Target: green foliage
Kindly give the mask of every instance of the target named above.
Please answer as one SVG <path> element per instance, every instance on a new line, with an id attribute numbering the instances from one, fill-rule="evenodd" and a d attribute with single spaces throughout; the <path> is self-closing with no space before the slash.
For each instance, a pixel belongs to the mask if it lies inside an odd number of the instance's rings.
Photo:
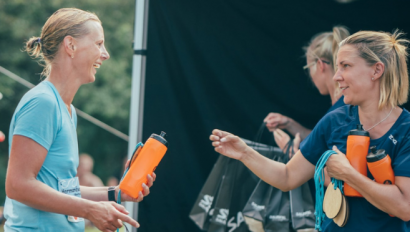
<path id="1" fill-rule="evenodd" d="M 95 83 L 89 84 L 81 87 L 74 100 L 73 105 L 91 115 L 127 134 L 128 130 L 131 87 L 132 49 L 135 1 L 126 0 L 73 0 L 69 1 L 57 0 L 1 0 L 0 5 L 0 65 L 22 77 L 34 84 L 41 82 L 39 74 L 43 68 L 24 51 L 24 44 L 31 36 L 40 36 L 42 27 L 50 15 L 60 8 L 73 7 L 96 13 L 102 22 L 104 29 L 107 49 L 112 59 L 105 62 L 97 72 Z M 94 172 L 105 182 L 109 176 L 114 175 L 118 177 L 122 173 L 123 160 L 127 152 L 127 142 L 103 130 L 83 119 L 79 118 L 77 131 L 80 152 L 89 153 L 95 160 Z M 0 73 L 0 91 L 4 96 L 0 103 L 0 128 L 7 136 L 12 115 L 14 110 L 22 96 L 29 89 Z M 8 142 L 0 143 L 0 206 L 5 196 L 4 185 L 8 153 Z"/>

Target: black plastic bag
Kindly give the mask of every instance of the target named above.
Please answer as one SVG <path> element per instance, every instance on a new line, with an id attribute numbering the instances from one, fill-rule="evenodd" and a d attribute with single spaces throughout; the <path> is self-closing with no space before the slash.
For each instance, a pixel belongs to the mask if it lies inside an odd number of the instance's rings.
<path id="1" fill-rule="evenodd" d="M 266 208 L 269 204 L 273 187 L 261 180 L 260 180 L 254 190 L 245 206 L 243 210 L 243 216 L 250 230 L 254 232 L 264 232 L 264 228 L 263 230 L 266 214 Z"/>
<path id="2" fill-rule="evenodd" d="M 213 209 L 215 205 L 215 198 L 219 190 L 223 177 L 225 174 L 227 164 L 230 158 L 220 155 L 218 159 L 210 173 L 189 215 L 189 216 L 198 226 L 201 230 L 207 230 L 213 213 Z"/>
<path id="3" fill-rule="evenodd" d="M 255 232 L 286 232 L 290 231 L 290 206 L 289 193 L 280 190 L 260 180 L 257 186 L 251 196 L 243 211 L 245 220 L 249 227 L 250 231 Z"/>
<path id="4" fill-rule="evenodd" d="M 215 207 L 210 225 L 208 229 L 209 232 L 220 232 L 224 231 L 228 232 L 248 232 L 249 230 L 247 225 L 244 220 L 242 211 L 249 198 L 260 179 L 254 174 L 241 162 L 237 160 L 231 159 L 226 164 L 226 171 L 223 177 L 218 193 L 215 198 Z M 278 148 L 243 139 L 248 145 L 268 158 L 282 156 L 282 152 Z"/>
<path id="5" fill-rule="evenodd" d="M 192 220 L 198 225 L 200 229 L 212 232 L 220 232 L 224 231 L 235 232 L 248 232 L 249 230 L 243 218 L 242 211 L 250 196 L 260 179 L 247 168 L 242 162 L 220 155 L 201 191 L 189 215 Z M 244 139 L 243 140 L 247 145 L 259 152 L 261 154 L 269 158 L 277 157 L 283 154 L 279 148 Z M 261 135 L 265 127 L 263 123 L 257 134 L 257 140 L 260 140 Z"/>
<path id="6" fill-rule="evenodd" d="M 290 208 L 289 193 L 280 190 L 261 180 L 260 180 L 258 184 L 249 199 L 243 211 L 244 217 L 251 232 L 288 232 L 290 224 Z M 279 154 L 275 154 L 272 158 L 273 160 L 284 163 L 288 161 L 288 154 L 280 152 Z"/>
<path id="7" fill-rule="evenodd" d="M 217 195 L 215 201 L 215 206 L 212 217 L 210 225 L 207 231 L 214 232 L 224 232 L 227 226 L 227 223 L 229 219 L 229 209 L 231 205 L 231 201 L 233 193 L 235 182 L 236 170 L 238 161 L 233 159 L 229 159 L 225 167 L 225 173 L 223 176 L 221 184 Z"/>
<path id="8" fill-rule="evenodd" d="M 291 215 L 292 227 L 296 230 L 310 228 L 315 228 L 315 207 L 310 190 L 310 185 L 306 182 L 301 186 L 289 192 L 290 196 L 291 211 Z"/>
<path id="9" fill-rule="evenodd" d="M 253 173 L 241 162 L 237 161 L 236 174 L 234 188 L 233 193 L 231 199 L 231 204 L 229 210 L 229 215 L 227 223 L 226 231 L 233 232 L 248 232 L 250 231 L 247 224 L 244 219 L 243 210 L 255 188 L 260 180 L 257 176 Z M 283 157 L 283 154 L 279 148 L 244 139 L 243 139 L 247 145 L 255 150 L 264 156 L 270 159 L 278 159 L 279 157 Z M 261 133 L 265 127 L 264 123 L 257 134 L 261 134 Z M 256 140 L 261 140 L 257 136 Z"/>
<path id="10" fill-rule="evenodd" d="M 288 192 L 283 192 L 275 187 L 271 187 L 271 192 L 270 201 L 266 208 L 266 213 L 264 226 L 265 232 L 286 232 L 290 231 L 290 201 Z"/>
<path id="11" fill-rule="evenodd" d="M 229 207 L 229 213 L 228 220 L 226 226 L 226 231 L 233 232 L 248 232 L 249 230 L 247 225 L 244 220 L 243 214 L 243 210 L 248 200 L 260 179 L 247 168 L 243 163 L 239 161 L 235 161 L 236 169 L 236 173 L 234 181 L 233 192 L 231 196 L 231 203 Z M 280 149 L 275 148 L 270 146 L 260 144 L 250 141 L 245 141 L 249 146 L 261 153 L 265 156 L 269 158 L 275 157 L 281 154 Z"/>

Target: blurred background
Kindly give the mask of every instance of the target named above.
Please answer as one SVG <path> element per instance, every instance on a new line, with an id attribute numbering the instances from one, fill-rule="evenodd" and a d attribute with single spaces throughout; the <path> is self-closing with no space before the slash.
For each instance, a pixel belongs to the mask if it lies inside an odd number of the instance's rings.
<path id="1" fill-rule="evenodd" d="M 312 128 L 332 104 L 327 96 L 321 96 L 302 68 L 306 63 L 303 48 L 316 33 L 331 31 L 333 26 L 340 25 L 347 26 L 352 34 L 360 30 L 392 31 L 397 28 L 410 33 L 410 20 L 408 16 L 409 0 L 360 0 L 352 1 L 316 0 L 312 1 L 298 0 L 281 1 L 277 0 L 210 0 L 206 1 L 178 0 L 173 1 L 151 0 L 149 4 L 147 61 L 143 129 L 143 142 L 153 133 L 168 132 L 169 150 L 156 171 L 157 179 L 149 195 L 139 205 L 140 232 L 189 231 L 200 231 L 187 216 L 203 184 L 218 156 L 213 150 L 208 138 L 213 128 L 226 130 L 248 139 L 253 139 L 262 121 L 269 112 L 278 112 L 292 118 L 308 128 Z M 81 87 L 74 100 L 73 105 L 128 135 L 130 106 L 135 2 L 130 0 L 69 0 L 0 0 L 0 65 L 34 84 L 39 84 L 42 68 L 23 51 L 24 42 L 32 36 L 39 36 L 43 25 L 49 16 L 59 8 L 74 7 L 96 13 L 102 21 L 105 33 L 106 46 L 112 58 L 98 69 L 95 82 Z M 94 174 L 106 184 L 109 177 L 120 178 L 124 160 L 127 154 L 127 142 L 79 117 L 77 129 L 80 153 L 88 153 L 94 160 Z M 8 134 L 11 117 L 18 102 L 28 89 L 5 75 L 0 74 L 0 92 L 4 96 L 0 101 L 0 129 L 6 136 L 6 140 L 0 143 L 0 206 L 5 198 L 4 183 L 8 157 Z M 263 138 L 265 143 L 272 143 L 272 136 L 266 132 Z"/>

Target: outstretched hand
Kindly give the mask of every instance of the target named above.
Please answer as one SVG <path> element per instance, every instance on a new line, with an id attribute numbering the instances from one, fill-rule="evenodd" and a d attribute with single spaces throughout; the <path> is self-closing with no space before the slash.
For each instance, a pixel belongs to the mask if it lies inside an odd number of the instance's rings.
<path id="1" fill-rule="evenodd" d="M 221 154 L 234 159 L 241 160 L 246 152 L 249 148 L 244 141 L 239 138 L 239 137 L 227 132 L 216 129 L 215 128 L 209 138 L 212 142 L 212 146 L 214 146 L 215 150 L 216 151 Z"/>

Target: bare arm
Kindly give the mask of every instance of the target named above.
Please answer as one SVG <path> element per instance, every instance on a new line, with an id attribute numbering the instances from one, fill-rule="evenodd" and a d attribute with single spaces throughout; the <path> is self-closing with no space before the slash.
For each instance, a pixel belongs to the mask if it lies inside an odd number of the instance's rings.
<path id="1" fill-rule="evenodd" d="M 380 184 L 371 180 L 367 177 L 361 174 L 351 166 L 344 154 L 335 148 L 333 149 L 338 152 L 338 155 L 332 155 L 327 162 L 329 176 L 342 180 L 347 183 L 361 194 L 362 194 L 364 198 L 377 208 L 387 213 L 394 215 L 404 221 L 410 221 L 410 178 L 401 176 L 395 177 L 395 184 L 389 185 Z"/>
<path id="2" fill-rule="evenodd" d="M 90 220 L 101 230 L 105 231 L 114 230 L 122 226 L 121 220 L 135 226 L 139 226 L 137 222 L 126 215 L 127 213 L 124 207 L 115 203 L 105 202 L 95 202 L 80 198 L 67 195 L 55 190 L 47 185 L 36 179 L 38 173 L 42 166 L 47 154 L 47 150 L 33 140 L 23 136 L 14 135 L 12 144 L 6 179 L 6 192 L 8 197 L 32 207 L 43 211 L 47 211 L 62 214 L 83 217 Z"/>
<path id="3" fill-rule="evenodd" d="M 82 198 L 94 201 L 108 201 L 108 187 L 96 187 L 80 186 L 81 192 L 81 196 Z"/>
<path id="4" fill-rule="evenodd" d="M 282 115 L 278 113 L 269 113 L 267 117 L 264 120 L 269 131 L 273 132 L 276 128 L 288 130 L 287 131 L 294 136 L 299 132 L 302 141 L 304 139 L 310 134 L 311 130 L 306 128 L 297 122 L 290 118 L 286 116 Z"/>
<path id="5" fill-rule="evenodd" d="M 94 201 L 108 201 L 108 187 L 93 187 L 81 186 L 80 185 L 82 198 L 83 198 Z M 150 189 L 148 188 L 152 187 L 153 183 L 154 182 L 156 177 L 155 173 L 151 174 L 153 175 L 147 175 L 148 182 L 147 186 L 144 182 L 142 186 L 143 188 L 143 192 L 140 192 L 138 198 L 133 198 L 123 193 L 121 193 L 121 200 L 122 202 L 127 201 L 139 202 L 143 200 L 143 198 L 149 194 L 150 193 Z M 119 190 L 119 186 L 116 186 L 116 191 L 115 196 L 116 200 L 118 195 Z M 126 167 L 128 163 L 129 162 L 127 162 Z"/>
<path id="6" fill-rule="evenodd" d="M 218 130 L 214 130 L 210 138 L 215 149 L 215 150 L 223 155 L 242 161 L 246 166 L 260 178 L 271 185 L 284 191 L 288 191 L 301 185 L 313 177 L 315 166 L 305 159 L 299 150 L 296 154 L 286 165 L 269 159 L 261 155 L 247 145 L 238 137 L 226 132 Z"/>

